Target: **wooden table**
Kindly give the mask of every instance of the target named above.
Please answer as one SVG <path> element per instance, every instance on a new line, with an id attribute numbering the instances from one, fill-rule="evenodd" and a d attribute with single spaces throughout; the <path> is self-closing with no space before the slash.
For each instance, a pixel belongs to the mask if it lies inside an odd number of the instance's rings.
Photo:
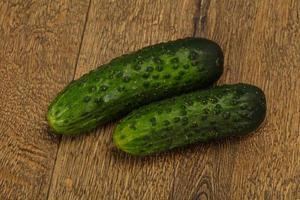
<path id="1" fill-rule="evenodd" d="M 38 199 L 61 200 L 89 199 L 94 200 L 126 199 L 131 200 L 163 200 L 214 199 L 218 200 L 237 199 L 295 200 L 300 198 L 300 0 L 90 0 L 0 0 L 0 200 L 34 200 Z M 111 135 L 114 125 L 110 124 L 90 134 L 72 138 L 56 136 L 50 133 L 45 118 L 47 107 L 56 94 L 70 81 L 117 56 L 140 48 L 147 45 L 188 36 L 206 37 L 217 41 L 225 51 L 225 72 L 218 84 L 242 82 L 251 83 L 263 88 L 267 96 L 268 108 L 267 120 L 257 133 L 241 139 L 205 144 L 199 144 L 160 155 L 144 158 L 135 158 L 117 152 L 112 146 Z"/>

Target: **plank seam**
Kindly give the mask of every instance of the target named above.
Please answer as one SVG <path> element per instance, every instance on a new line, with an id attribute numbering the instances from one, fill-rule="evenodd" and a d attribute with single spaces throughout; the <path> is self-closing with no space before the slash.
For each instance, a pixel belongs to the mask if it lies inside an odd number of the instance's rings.
<path id="1" fill-rule="evenodd" d="M 76 73 L 78 65 L 80 55 L 82 47 L 84 37 L 87 24 L 89 16 L 90 8 L 91 8 L 91 4 L 92 0 L 90 0 L 89 3 L 87 12 L 84 24 L 84 27 L 82 32 L 81 39 L 79 47 L 79 49 L 76 60 L 75 67 L 73 75 L 73 80 L 74 80 Z"/>
<path id="2" fill-rule="evenodd" d="M 92 0 L 89 0 L 89 2 L 87 12 L 85 19 L 83 28 L 80 40 L 79 48 L 78 53 L 76 58 L 75 67 L 73 75 L 72 80 L 74 80 L 78 64 L 80 54 L 82 47 L 84 37 L 86 28 L 87 27 L 87 23 L 90 10 L 91 6 L 91 4 Z M 53 182 L 53 178 L 55 170 L 55 168 L 58 156 L 58 153 L 61 145 L 62 137 L 60 137 L 55 157 L 52 173 L 50 177 L 50 182 L 49 187 L 47 192 L 47 196 L 46 199 L 48 200 L 49 198 L 50 192 Z"/>
<path id="3" fill-rule="evenodd" d="M 199 25 L 201 13 L 202 1 L 203 0 L 196 0 L 196 10 L 195 15 L 193 19 L 194 26 L 193 33 L 193 37 L 195 37 L 199 29 Z"/>

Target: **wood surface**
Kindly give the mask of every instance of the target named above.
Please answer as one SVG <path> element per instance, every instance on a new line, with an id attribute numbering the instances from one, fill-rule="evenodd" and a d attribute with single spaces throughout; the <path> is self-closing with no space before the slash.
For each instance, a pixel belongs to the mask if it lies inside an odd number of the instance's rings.
<path id="1" fill-rule="evenodd" d="M 163 0 L 83 0 L 43 1 L 1 0 L 0 5 L 0 200 L 30 199 L 70 200 L 103 199 L 157 200 L 174 199 L 178 200 L 199 199 L 282 199 L 295 200 L 300 199 L 300 2 L 296 0 Z M 132 157 L 118 151 L 112 146 L 111 134 L 116 124 L 109 124 L 90 133 L 76 137 L 59 137 L 51 134 L 44 117 L 49 103 L 59 91 L 70 81 L 117 56 L 133 51 L 150 44 L 181 38 L 188 36 L 199 36 L 215 40 L 223 47 L 225 55 L 225 71 L 218 84 L 242 82 L 251 83 L 260 87 L 266 92 L 268 107 L 267 119 L 260 129 L 247 137 L 204 144 L 197 144 L 158 155 L 142 158 Z"/>
<path id="2" fill-rule="evenodd" d="M 115 125 L 109 125 L 104 128 L 99 129 L 93 133 L 74 138 L 63 137 L 59 151 L 53 177 L 53 183 L 50 189 L 50 194 L 49 199 L 58 199 L 59 197 L 65 199 L 168 199 L 172 193 L 174 159 L 173 155 L 140 159 L 134 158 L 115 152 L 112 146 L 112 131 Z M 159 1 L 147 0 L 115 1 L 109 3 L 105 0 L 93 1 L 89 12 L 88 23 L 83 41 L 75 77 L 76 78 L 94 68 L 98 65 L 106 62 L 115 57 L 127 52 L 135 50 L 147 45 L 169 40 L 193 35 L 194 23 L 194 15 L 196 11 L 196 7 L 195 2 L 191 1 L 173 0 L 163 0 Z M 105 12 L 99 12 L 99 10 L 105 10 Z M 174 16 L 172 13 L 178 13 Z"/>
<path id="3" fill-rule="evenodd" d="M 45 112 L 50 101 L 65 84 L 72 80 L 78 51 L 87 11 L 88 4 L 80 0 L 76 1 L 66 0 L 54 1 L 9 0 L 0 2 L 0 127 L 0 200 L 47 199 L 59 142 L 59 138 L 48 132 L 48 128 L 45 118 Z"/>

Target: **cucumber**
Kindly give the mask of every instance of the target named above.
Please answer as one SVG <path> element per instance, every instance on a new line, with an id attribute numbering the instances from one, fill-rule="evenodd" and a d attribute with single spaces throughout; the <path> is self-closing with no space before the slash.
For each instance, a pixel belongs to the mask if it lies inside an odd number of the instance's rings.
<path id="1" fill-rule="evenodd" d="M 198 38 L 186 38 L 178 40 L 147 47 L 136 52 L 119 57 L 74 81 L 69 84 L 55 99 L 49 107 L 47 115 L 48 123 L 56 133 L 70 135 L 85 132 L 110 121 L 118 118 L 138 107 L 147 103 L 210 85 L 220 77 L 223 71 L 223 54 L 221 49 L 216 43 L 206 39 Z"/>
<path id="2" fill-rule="evenodd" d="M 196 142 L 205 142 L 213 139 L 217 139 L 232 136 L 238 136 L 243 135 L 255 130 L 264 120 L 266 113 L 266 103 L 265 96 L 262 90 L 254 86 L 246 84 L 235 84 L 233 85 L 226 85 L 213 88 L 208 90 L 198 91 L 167 99 L 144 106 L 132 112 L 118 124 L 114 132 L 113 139 L 116 146 L 120 149 L 132 155 L 145 155 L 168 150 Z"/>

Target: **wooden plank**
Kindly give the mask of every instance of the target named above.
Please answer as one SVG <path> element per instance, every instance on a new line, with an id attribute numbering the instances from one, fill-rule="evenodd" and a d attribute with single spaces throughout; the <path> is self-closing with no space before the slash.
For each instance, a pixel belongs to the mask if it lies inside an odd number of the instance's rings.
<path id="1" fill-rule="evenodd" d="M 73 138 L 64 137 L 58 153 L 57 161 L 53 178 L 53 184 L 50 191 L 49 199 L 145 199 L 168 199 L 172 192 L 173 174 L 173 163 L 174 156 L 170 154 L 157 157 L 152 157 L 143 159 L 133 158 L 112 150 L 112 134 L 113 125 L 109 125 L 105 128 L 100 129 L 95 133 Z M 89 18 L 76 73 L 76 77 L 117 56 L 140 48 L 147 45 L 187 36 L 192 36 L 194 27 L 194 15 L 196 11 L 196 2 L 189 0 L 160 0 L 156 1 L 150 0 L 111 1 L 103 0 L 96 0 L 92 2 Z"/>
<path id="2" fill-rule="evenodd" d="M 264 125 L 258 132 L 245 138 L 203 145 L 187 150 L 175 157 L 176 164 L 175 172 L 174 199 L 292 199 L 300 199 L 300 97 L 300 2 L 296 0 L 283 1 L 279 0 L 270 1 L 266 0 L 255 1 L 223 0 L 213 1 L 205 0 L 201 3 L 199 28 L 197 35 L 213 39 L 219 42 L 225 51 L 225 73 L 219 84 L 242 82 L 251 83 L 261 87 L 266 93 L 268 105 L 267 119 Z"/>
<path id="3" fill-rule="evenodd" d="M 73 78 L 76 60 L 89 2 L 65 0 L 48 1 L 44 0 L 37 1 L 29 0 L 24 1 L 10 0 L 0 1 L 0 120 L 0 200 L 46 199 L 49 188 L 59 142 L 59 138 L 49 134 L 45 119 L 45 115 L 49 102 L 62 87 Z"/>

